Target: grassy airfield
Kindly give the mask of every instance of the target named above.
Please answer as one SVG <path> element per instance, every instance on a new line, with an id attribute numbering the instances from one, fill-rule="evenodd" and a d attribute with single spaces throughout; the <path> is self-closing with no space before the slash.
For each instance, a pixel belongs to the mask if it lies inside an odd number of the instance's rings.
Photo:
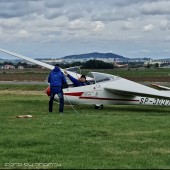
<path id="1" fill-rule="evenodd" d="M 94 110 L 94 106 L 86 105 L 75 106 L 78 114 L 69 106 L 65 106 L 65 111 L 63 116 L 58 114 L 58 105 L 54 104 L 54 111 L 52 114 L 48 113 L 48 98 L 44 93 L 45 87 L 37 85 L 36 86 L 30 85 L 10 85 L 10 88 L 5 89 L 5 85 L 0 85 L 0 168 L 12 168 L 31 169 L 40 168 L 47 169 L 51 168 L 68 169 L 78 169 L 83 168 L 88 169 L 107 169 L 111 168 L 142 169 L 170 169 L 170 107 L 147 106 L 105 106 L 103 110 Z M 28 119 L 16 118 L 17 115 L 25 115 L 26 113 L 35 116 Z"/>
<path id="2" fill-rule="evenodd" d="M 111 74 L 125 78 L 129 79 L 133 81 L 141 82 L 145 81 L 154 82 L 170 82 L 170 69 L 129 69 L 131 70 L 123 69 L 107 69 L 103 70 L 101 69 L 99 70 L 83 69 L 81 70 L 83 74 L 87 74 L 91 71 L 96 72 L 100 72 L 104 73 Z M 47 77 L 50 71 L 49 70 L 33 69 L 27 69 L 23 70 L 0 70 L 0 81 L 44 81 Z"/>

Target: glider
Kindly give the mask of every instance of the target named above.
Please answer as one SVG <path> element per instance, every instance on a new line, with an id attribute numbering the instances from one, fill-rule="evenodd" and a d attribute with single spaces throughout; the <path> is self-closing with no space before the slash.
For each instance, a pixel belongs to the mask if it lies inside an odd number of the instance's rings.
<path id="1" fill-rule="evenodd" d="M 122 78 L 114 75 L 97 72 L 91 72 L 87 75 L 87 79 L 90 83 L 90 85 L 75 87 L 70 84 L 68 88 L 63 89 L 64 95 L 66 99 L 65 102 L 69 101 L 69 103 L 74 104 L 90 104 L 95 105 L 95 109 L 103 109 L 103 105 L 113 105 L 117 104 L 124 105 L 153 105 L 170 106 L 170 88 L 162 86 L 156 85 L 152 85 L 158 87 L 158 89 L 156 89 Z M 1 52 L 20 58 L 51 70 L 55 67 L 51 65 L 22 55 L 21 55 L 2 49 L 0 49 Z M 80 77 L 81 75 L 71 71 L 67 70 L 68 74 L 69 74 L 75 78 Z M 50 96 L 50 86 L 46 90 L 47 95 Z M 58 101 L 58 96 L 56 95 L 54 100 Z M 64 71 L 62 68 L 61 70 L 63 73 Z"/>

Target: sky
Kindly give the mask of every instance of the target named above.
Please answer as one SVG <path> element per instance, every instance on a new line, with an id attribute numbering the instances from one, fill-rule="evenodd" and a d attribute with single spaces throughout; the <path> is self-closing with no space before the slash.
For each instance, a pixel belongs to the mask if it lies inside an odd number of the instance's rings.
<path id="1" fill-rule="evenodd" d="M 109 53 L 110 52 L 131 58 L 140 58 L 147 57 L 155 59 L 170 58 L 170 0 L 0 0 L 0 48 L 24 55 L 33 58 L 57 58 L 69 55 L 80 54 L 95 52 Z M 0 53 L 0 58 L 12 58 L 7 55 Z"/>

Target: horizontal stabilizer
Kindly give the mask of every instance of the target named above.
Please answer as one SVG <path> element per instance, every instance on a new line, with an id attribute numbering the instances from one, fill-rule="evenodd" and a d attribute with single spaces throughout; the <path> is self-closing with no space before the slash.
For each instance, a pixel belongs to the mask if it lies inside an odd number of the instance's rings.
<path id="1" fill-rule="evenodd" d="M 124 96 L 137 96 L 146 97 L 157 98 L 170 99 L 170 94 L 166 93 L 167 92 L 157 90 L 146 86 L 141 84 L 137 83 L 121 78 L 121 79 L 108 83 L 107 86 L 104 87 L 104 89 L 110 92 Z"/>
<path id="2" fill-rule="evenodd" d="M 165 90 L 170 91 L 170 88 L 168 87 L 163 86 L 155 84 L 151 84 L 151 86 L 155 87 L 160 90 Z"/>

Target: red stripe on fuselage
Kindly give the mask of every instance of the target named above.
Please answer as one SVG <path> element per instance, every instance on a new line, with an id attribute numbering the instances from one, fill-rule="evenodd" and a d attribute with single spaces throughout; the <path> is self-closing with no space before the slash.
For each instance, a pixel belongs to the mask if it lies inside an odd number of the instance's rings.
<path id="1" fill-rule="evenodd" d="M 78 97 L 81 99 L 89 99 L 102 100 L 113 100 L 122 101 L 135 102 L 139 102 L 139 100 L 135 100 L 121 99 L 108 98 L 104 98 L 92 97 L 86 97 L 82 96 L 84 97 Z"/>

